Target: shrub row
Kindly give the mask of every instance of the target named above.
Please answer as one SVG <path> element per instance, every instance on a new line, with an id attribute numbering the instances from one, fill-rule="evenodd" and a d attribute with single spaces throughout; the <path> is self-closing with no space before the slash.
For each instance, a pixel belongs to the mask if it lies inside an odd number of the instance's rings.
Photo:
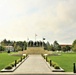
<path id="1" fill-rule="evenodd" d="M 60 69 L 59 65 L 55 62 L 52 61 L 51 65 L 56 69 Z"/>
<path id="2" fill-rule="evenodd" d="M 6 69 L 12 69 L 12 65 L 9 65 L 4 68 Z"/>
<path id="3" fill-rule="evenodd" d="M 11 69 L 15 66 L 15 62 L 12 62 L 12 63 L 6 66 L 5 69 Z M 16 64 L 17 64 L 23 60 L 24 58 L 25 60 L 25 56 L 22 56 L 22 57 L 16 60 Z"/>
<path id="4" fill-rule="evenodd" d="M 51 67 L 52 66 L 56 69 L 60 69 L 59 65 L 55 62 L 52 61 L 51 63 Z M 45 60 L 47 58 L 42 54 L 42 56 Z M 48 60 L 47 59 L 47 61 L 48 61 Z"/>
<path id="5" fill-rule="evenodd" d="M 45 60 L 46 58 L 46 57 L 43 53 L 42 56 Z"/>

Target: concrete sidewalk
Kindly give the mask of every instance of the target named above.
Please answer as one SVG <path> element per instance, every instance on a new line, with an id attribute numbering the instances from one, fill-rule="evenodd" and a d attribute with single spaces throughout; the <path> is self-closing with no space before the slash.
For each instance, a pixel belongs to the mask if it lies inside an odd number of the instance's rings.
<path id="1" fill-rule="evenodd" d="M 40 73 L 44 74 L 47 73 L 51 73 L 51 69 L 50 68 L 46 63 L 41 55 L 28 55 L 30 56 L 26 59 L 28 60 L 24 60 L 26 61 L 18 68 L 13 72 L 16 73 L 20 73 L 18 74 L 23 73 L 27 74 L 36 73 Z"/>

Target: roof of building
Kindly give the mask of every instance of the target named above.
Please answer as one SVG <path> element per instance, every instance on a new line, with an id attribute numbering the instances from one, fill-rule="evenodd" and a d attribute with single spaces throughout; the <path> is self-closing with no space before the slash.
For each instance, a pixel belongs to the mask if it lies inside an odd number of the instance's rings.
<path id="1" fill-rule="evenodd" d="M 6 47 L 14 47 L 12 46 L 3 46 Z"/>
<path id="2" fill-rule="evenodd" d="M 60 44 L 60 46 L 68 46 L 66 45 L 71 46 L 73 45 L 70 44 Z"/>

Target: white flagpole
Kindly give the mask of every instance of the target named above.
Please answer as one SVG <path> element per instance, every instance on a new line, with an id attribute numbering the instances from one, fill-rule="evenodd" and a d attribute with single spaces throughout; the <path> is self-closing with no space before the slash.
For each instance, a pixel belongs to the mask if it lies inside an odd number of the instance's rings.
<path id="1" fill-rule="evenodd" d="M 35 42 L 36 40 L 36 33 L 35 35 Z"/>
<path id="2" fill-rule="evenodd" d="M 27 37 L 27 49 L 28 47 L 29 37 L 28 39 Z"/>
<path id="3" fill-rule="evenodd" d="M 43 38 L 42 48 L 43 47 L 44 49 L 44 42 L 45 38 Z"/>
<path id="4" fill-rule="evenodd" d="M 35 40 L 36 42 L 36 37 L 37 35 L 35 33 Z"/>

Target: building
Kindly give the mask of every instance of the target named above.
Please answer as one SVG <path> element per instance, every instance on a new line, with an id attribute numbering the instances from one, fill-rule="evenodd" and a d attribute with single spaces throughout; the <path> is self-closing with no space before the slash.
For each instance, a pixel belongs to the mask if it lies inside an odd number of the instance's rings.
<path id="1" fill-rule="evenodd" d="M 14 51 L 14 47 L 12 46 L 3 46 L 5 47 L 5 51 L 10 51 L 8 50 L 13 51 Z"/>
<path id="2" fill-rule="evenodd" d="M 61 48 L 68 46 L 71 47 L 73 45 L 69 44 L 60 44 Z"/>

